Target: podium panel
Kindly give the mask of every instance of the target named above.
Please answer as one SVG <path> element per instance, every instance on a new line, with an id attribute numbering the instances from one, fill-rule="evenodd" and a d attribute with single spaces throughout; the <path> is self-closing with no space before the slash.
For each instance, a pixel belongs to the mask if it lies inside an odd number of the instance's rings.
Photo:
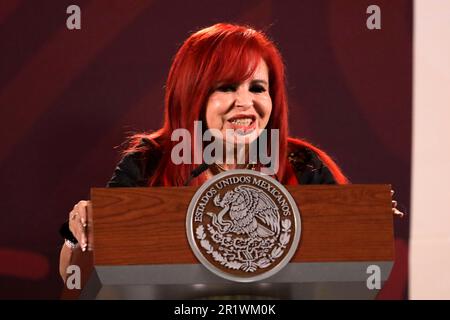
<path id="1" fill-rule="evenodd" d="M 83 266 L 82 289 L 78 297 L 82 299 L 168 299 L 253 298 L 280 299 L 371 299 L 375 297 L 383 283 L 388 279 L 394 260 L 394 240 L 390 185 L 314 185 L 310 186 L 286 186 L 299 208 L 302 221 L 302 232 L 299 246 L 290 263 L 277 274 L 258 282 L 243 284 L 223 279 L 213 274 L 198 262 L 191 250 L 186 235 L 186 210 L 197 188 L 192 187 L 114 188 L 91 188 L 92 207 L 89 211 L 89 237 L 93 244 L 93 252 L 75 259 Z M 66 295 L 76 296 L 73 292 Z"/>

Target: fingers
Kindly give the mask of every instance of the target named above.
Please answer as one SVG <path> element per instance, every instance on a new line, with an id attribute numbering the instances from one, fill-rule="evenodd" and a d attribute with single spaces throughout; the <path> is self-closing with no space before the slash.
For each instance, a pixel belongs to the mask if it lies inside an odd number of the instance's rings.
<path id="1" fill-rule="evenodd" d="M 392 200 L 392 208 L 396 208 L 397 206 L 397 201 L 396 200 Z"/>
<path id="2" fill-rule="evenodd" d="M 392 200 L 392 211 L 394 215 L 402 218 L 406 215 L 401 211 L 396 208 L 398 204 L 396 200 Z M 391 198 L 394 195 L 395 191 L 391 189 Z"/>
<path id="3" fill-rule="evenodd" d="M 393 214 L 396 216 L 400 216 L 398 217 L 402 218 L 404 217 L 404 213 L 395 208 L 392 208 Z"/>
<path id="4" fill-rule="evenodd" d="M 77 203 L 72 210 L 69 215 L 69 227 L 71 231 L 74 235 L 78 242 L 80 246 L 82 251 L 86 251 L 87 246 L 88 244 L 86 232 L 87 228 L 87 208 L 88 202 L 83 200 Z"/>
<path id="5" fill-rule="evenodd" d="M 82 251 L 85 251 L 87 247 L 87 238 L 86 234 L 87 220 L 87 201 L 81 201 L 76 205 L 77 209 L 76 207 L 77 212 L 79 212 L 80 219 L 81 239 L 80 244 Z"/>

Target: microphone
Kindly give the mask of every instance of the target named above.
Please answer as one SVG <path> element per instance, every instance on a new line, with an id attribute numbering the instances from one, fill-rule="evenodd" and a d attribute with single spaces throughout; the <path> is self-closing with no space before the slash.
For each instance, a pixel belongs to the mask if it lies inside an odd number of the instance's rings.
<path id="1" fill-rule="evenodd" d="M 191 171 L 190 176 L 186 182 L 184 184 L 184 186 L 190 185 L 189 184 L 192 180 L 193 179 L 197 177 L 202 173 L 208 169 L 210 165 L 205 163 L 200 164 L 198 167 Z"/>

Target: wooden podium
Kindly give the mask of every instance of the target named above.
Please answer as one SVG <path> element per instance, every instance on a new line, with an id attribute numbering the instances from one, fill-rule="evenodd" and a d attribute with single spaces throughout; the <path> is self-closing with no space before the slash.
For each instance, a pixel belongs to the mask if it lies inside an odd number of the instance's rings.
<path id="1" fill-rule="evenodd" d="M 248 284 L 237 283 L 220 278 L 209 271 L 195 258 L 188 243 L 185 227 L 187 207 L 197 187 L 113 188 L 91 188 L 92 208 L 89 212 L 89 237 L 93 244 L 93 251 L 74 258 L 74 262 L 82 267 L 82 288 L 80 292 L 66 290 L 63 297 L 77 297 L 83 299 L 184 299 L 223 298 L 328 299 L 373 299 L 380 289 L 366 286 L 371 275 L 369 266 L 376 265 L 380 273 L 381 286 L 388 278 L 394 261 L 393 215 L 391 208 L 390 185 L 316 185 L 311 186 L 285 186 L 297 203 L 301 217 L 301 239 L 296 253 L 288 265 L 275 275 L 262 281 Z"/>

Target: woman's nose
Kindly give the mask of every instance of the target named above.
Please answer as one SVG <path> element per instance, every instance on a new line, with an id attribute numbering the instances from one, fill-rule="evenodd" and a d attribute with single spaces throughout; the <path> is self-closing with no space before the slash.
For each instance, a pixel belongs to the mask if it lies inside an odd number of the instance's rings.
<path id="1" fill-rule="evenodd" d="M 242 107 L 249 108 L 253 106 L 253 98 L 252 94 L 249 91 L 244 88 L 239 88 L 236 92 L 235 106 L 238 107 Z"/>

